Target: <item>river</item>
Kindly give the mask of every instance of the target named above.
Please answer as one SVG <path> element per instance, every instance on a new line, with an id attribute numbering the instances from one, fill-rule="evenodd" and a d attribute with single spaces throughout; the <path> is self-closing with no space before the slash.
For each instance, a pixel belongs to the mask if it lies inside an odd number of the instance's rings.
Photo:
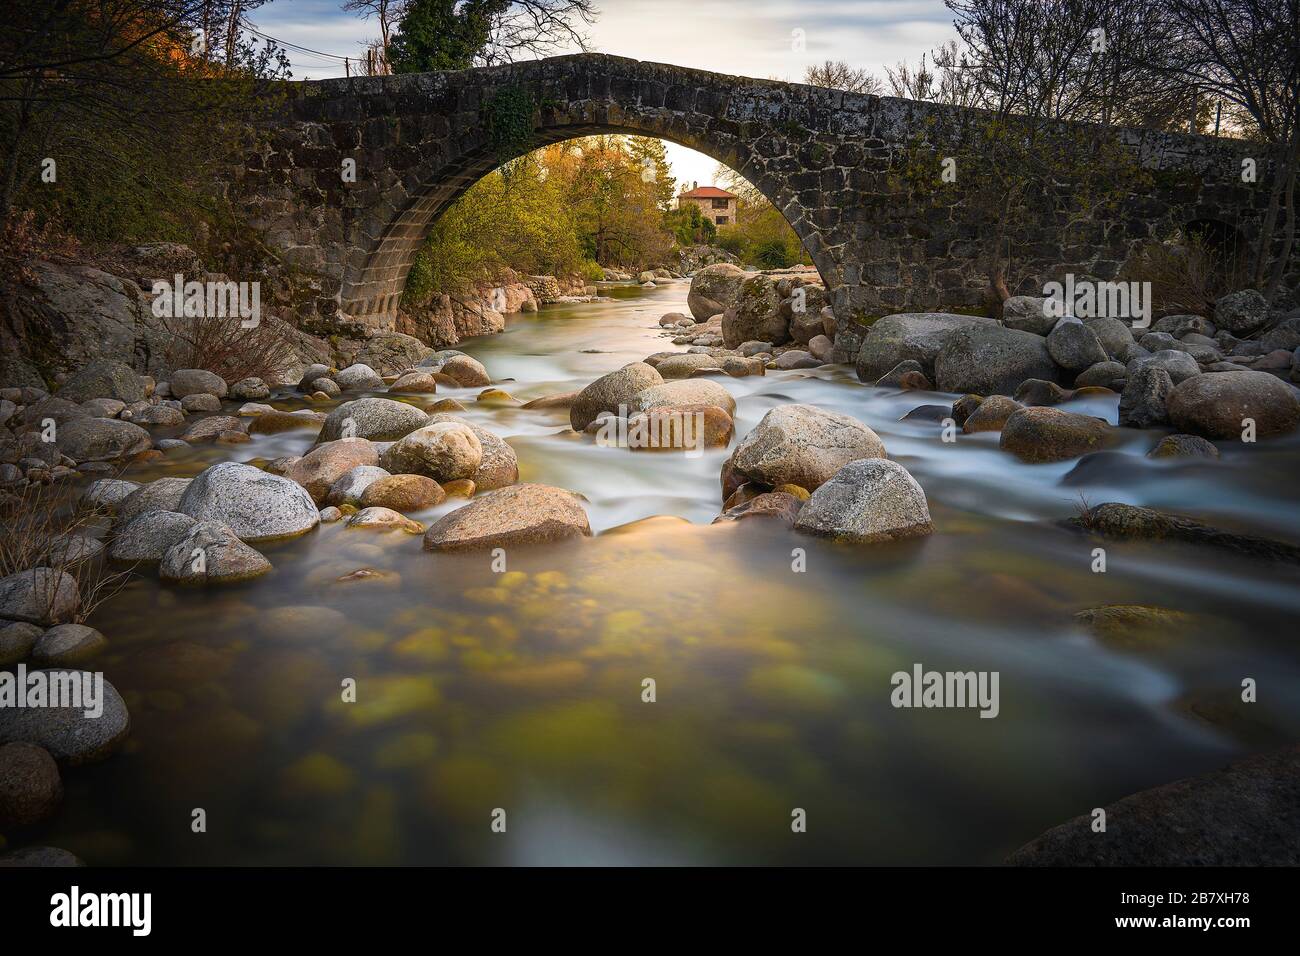
<path id="1" fill-rule="evenodd" d="M 522 480 L 565 486 L 586 496 L 594 540 L 512 556 L 504 575 L 483 555 L 430 555 L 417 536 L 324 526 L 304 537 L 263 548 L 275 571 L 242 587 L 202 592 L 160 586 L 152 572 L 137 577 L 90 620 L 110 641 L 97 664 L 128 701 L 134 726 L 125 750 L 108 762 L 67 772 L 65 808 L 38 838 L 98 864 L 988 864 L 1054 825 L 1137 790 L 1196 774 L 1300 735 L 1300 652 L 1292 625 L 1300 608 L 1296 570 L 1219 553 L 1155 544 L 1108 544 L 1106 573 L 1093 573 L 1093 542 L 1057 526 L 1086 500 L 1154 505 L 1268 536 L 1300 539 L 1300 509 L 1293 507 L 1300 441 L 1223 448 L 1221 462 L 1147 460 L 1157 435 L 1126 431 L 1120 447 L 1082 462 L 1027 466 L 998 450 L 996 432 L 943 441 L 933 416 L 903 417 L 916 406 L 948 404 L 953 396 L 863 388 L 849 368 L 831 367 L 720 381 L 736 396 L 738 436 L 779 403 L 811 402 L 864 420 L 926 490 L 937 533 L 903 546 L 847 548 L 799 536 L 771 521 L 709 526 L 719 510 L 721 449 L 696 457 L 601 447 L 567 429 L 568 412 L 473 403 L 476 390 L 443 390 L 518 451 Z M 520 400 L 579 388 L 603 373 L 671 346 L 656 323 L 665 311 L 685 311 L 686 282 L 654 288 L 614 287 L 614 301 L 555 306 L 511 319 L 504 334 L 462 345 Z M 1001 702 L 993 720 L 972 709 L 894 709 L 890 676 L 918 664 L 929 670 L 998 672 Z M 1100 640 L 1074 624 L 1074 611 L 1120 602 L 1162 605 L 1191 615 L 1176 635 L 1118 643 Z M 313 435 L 303 430 L 171 453 L 125 476 L 193 475 L 215 459 L 258 460 L 304 452 Z M 1116 398 L 1063 405 L 1116 421 Z M 1259 702 L 1239 701 L 1243 678 L 1258 682 Z M 290 410 L 306 403 L 287 392 L 271 403 Z M 356 703 L 341 701 L 344 680 L 356 681 Z M 206 833 L 191 832 L 196 808 L 206 811 Z M 791 832 L 796 809 L 806 814 L 806 832 Z M 384 573 L 340 582 L 362 566 Z M 455 505 L 412 515 L 426 523 Z M 505 832 L 493 832 L 495 810 L 504 810 Z"/>

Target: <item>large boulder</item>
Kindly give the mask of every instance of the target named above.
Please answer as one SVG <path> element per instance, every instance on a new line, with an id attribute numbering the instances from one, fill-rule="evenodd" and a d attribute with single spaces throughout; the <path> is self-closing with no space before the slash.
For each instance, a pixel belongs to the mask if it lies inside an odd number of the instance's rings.
<path id="1" fill-rule="evenodd" d="M 366 439 L 353 438 L 333 441 L 317 445 L 305 455 L 297 459 L 284 470 L 283 476 L 297 482 L 306 489 L 318 505 L 323 504 L 335 482 L 357 466 L 376 466 L 378 461 L 378 452 L 375 445 Z"/>
<path id="2" fill-rule="evenodd" d="M 421 510 L 440 504 L 446 498 L 446 494 L 437 482 L 423 475 L 404 474 L 385 476 L 369 484 L 362 495 L 359 504 L 362 509 L 378 508 L 389 509 L 402 513 Z"/>
<path id="3" fill-rule="evenodd" d="M 255 401 L 268 398 L 271 393 L 271 387 L 260 378 L 254 377 L 247 377 L 234 383 L 229 389 L 228 397 L 242 401 Z"/>
<path id="4" fill-rule="evenodd" d="M 770 518 L 778 520 L 789 526 L 793 525 L 804 503 L 799 497 L 787 492 L 766 492 L 745 500 L 723 511 L 712 523 L 722 524 L 758 518 Z"/>
<path id="5" fill-rule="evenodd" d="M 900 540 L 928 535 L 934 531 L 924 491 L 907 470 L 898 463 L 874 456 L 850 462 L 817 488 L 799 512 L 794 527 L 799 532 L 854 543 L 874 543 Z"/>
<path id="6" fill-rule="evenodd" d="M 437 386 L 436 373 L 423 370 L 411 370 L 403 374 L 388 386 L 389 393 L 433 394 L 437 392 Z"/>
<path id="7" fill-rule="evenodd" d="M 1132 378 L 1142 369 L 1148 367 L 1163 368 L 1168 374 L 1175 385 L 1202 373 L 1198 363 L 1190 354 L 1180 350 L 1166 349 L 1132 359 L 1127 365 L 1128 377 Z"/>
<path id="8" fill-rule="evenodd" d="M 738 301 L 741 287 L 747 275 L 743 269 L 728 263 L 716 263 L 696 272 L 692 279 L 687 301 L 689 310 L 696 321 L 703 322 L 718 314 L 723 313 Z"/>
<path id="9" fill-rule="evenodd" d="M 1109 358 L 1117 359 L 1135 344 L 1131 328 L 1120 319 L 1108 315 L 1084 319 L 1084 324 L 1097 338 Z"/>
<path id="10" fill-rule="evenodd" d="M 443 422 L 456 422 L 467 426 L 479 441 L 482 453 L 480 464 L 470 477 L 478 491 L 488 491 L 514 484 L 518 479 L 518 459 L 514 450 L 504 439 L 485 428 L 450 413 L 433 413 L 428 416 L 428 425 Z"/>
<path id="11" fill-rule="evenodd" d="M 360 465 L 350 469 L 332 484 L 326 497 L 326 504 L 338 507 L 345 505 L 359 506 L 365 491 L 369 486 L 382 478 L 389 477 L 390 473 L 384 469 L 373 465 Z"/>
<path id="12" fill-rule="evenodd" d="M 151 512 L 174 512 L 178 509 L 182 495 L 191 482 L 190 478 L 170 477 L 162 477 L 142 486 L 124 499 L 118 506 L 116 516 L 119 524 L 129 521 L 139 515 Z"/>
<path id="13" fill-rule="evenodd" d="M 630 413 L 627 422 L 627 445 L 633 451 L 678 450 L 696 452 L 706 448 L 721 448 L 729 444 L 734 431 L 734 422 L 730 414 L 713 405 L 692 405 L 680 407 L 662 406 L 647 412 Z"/>
<path id="14" fill-rule="evenodd" d="M 180 439 L 192 444 L 196 444 L 231 437 L 237 438 L 246 434 L 246 426 L 242 420 L 233 416 L 214 415 L 197 419 L 180 435 Z M 260 423 L 271 416 L 263 415 L 253 421 Z"/>
<path id="15" fill-rule="evenodd" d="M 1017 866 L 1091 866 L 1158 867 L 1300 866 L 1300 745 L 1279 750 L 1247 757 L 1222 769 L 1133 794 L 1104 807 L 1106 823 L 1104 833 L 1095 830 L 1093 813 L 1083 814 L 1040 835 L 1011 854 L 1005 862 Z"/>
<path id="16" fill-rule="evenodd" d="M 63 797 L 63 786 L 56 762 L 42 747 L 27 742 L 11 742 L 0 746 L 0 827 L 27 827 L 40 823 L 54 815 Z"/>
<path id="17" fill-rule="evenodd" d="M 1025 295 L 1017 295 L 1009 298 L 1003 302 L 1003 313 L 1002 322 L 1008 328 L 1030 332 L 1045 336 L 1049 334 L 1060 319 L 1060 315 L 1048 306 L 1048 298 Z"/>
<path id="18" fill-rule="evenodd" d="M 209 467 L 194 478 L 182 495 L 177 510 L 202 522 L 213 522 L 227 527 L 242 541 L 255 542 L 299 535 L 313 529 L 319 523 L 319 513 L 311 494 L 296 482 L 242 463 L 224 462 Z"/>
<path id="19" fill-rule="evenodd" d="M 461 387 L 479 387 L 491 385 L 491 378 L 485 367 L 475 359 L 470 356 L 461 354 L 453 356 L 446 361 L 438 371 L 448 377 Z"/>
<path id="20" fill-rule="evenodd" d="M 24 408 L 20 414 L 11 413 L 11 417 L 17 426 L 31 428 L 43 428 L 46 420 L 52 420 L 57 427 L 75 419 L 102 416 L 94 416 L 84 407 L 73 402 L 57 397 L 47 397 Z"/>
<path id="21" fill-rule="evenodd" d="M 1214 322 L 1217 327 L 1239 337 L 1247 335 L 1264 325 L 1269 317 L 1269 309 L 1267 301 L 1262 294 L 1255 290 L 1248 289 L 1225 295 L 1216 301 L 1214 309 Z"/>
<path id="22" fill-rule="evenodd" d="M 105 356 L 135 356 L 140 351 L 157 356 L 165 353 L 168 342 L 147 324 L 157 324 L 142 306 L 142 291 L 136 283 L 88 266 L 30 260 L 24 269 L 31 281 L 30 290 L 9 297 L 10 328 L 21 329 L 24 343 L 39 344 L 39 351 L 54 367 L 73 372 Z M 0 351 L 6 361 L 10 356 L 10 349 Z"/>
<path id="23" fill-rule="evenodd" d="M 44 628 L 30 622 L 10 621 L 0 620 L 0 667 L 5 667 L 22 662 L 27 659 L 36 642 L 44 632 Z"/>
<path id="24" fill-rule="evenodd" d="M 699 378 L 686 380 L 676 380 L 642 390 L 634 396 L 628 406 L 629 414 L 648 411 L 658 408 L 698 405 L 707 405 L 721 409 L 731 416 L 735 414 L 735 399 L 725 387 L 710 379 Z"/>
<path id="25" fill-rule="evenodd" d="M 93 461 L 113 461 L 132 456 L 148 450 L 152 447 L 152 439 L 146 430 L 133 423 L 114 419 L 88 418 L 72 419 L 56 429 L 56 444 L 59 452 L 81 463 Z"/>
<path id="26" fill-rule="evenodd" d="M 185 413 L 182 409 L 169 405 L 158 404 L 132 408 L 128 408 L 122 412 L 122 418 L 141 426 L 151 426 L 172 427 L 182 425 L 185 420 Z"/>
<path id="27" fill-rule="evenodd" d="M 174 371 L 169 378 L 172 396 L 179 399 L 192 395 L 207 394 L 222 398 L 226 396 L 228 391 L 227 383 L 218 375 L 210 371 L 199 369 L 183 369 Z"/>
<path id="28" fill-rule="evenodd" d="M 537 484 L 525 483 L 498 490 L 479 497 L 430 526 L 424 537 L 424 550 L 443 552 L 478 551 L 545 544 L 591 536 L 591 531 L 587 515 L 577 496 L 563 489 Z"/>
<path id="29" fill-rule="evenodd" d="M 80 608 L 81 600 L 76 580 L 71 575 L 49 567 L 36 567 L 14 573 L 0 579 L 0 620 L 25 622 L 48 627 L 71 620 Z"/>
<path id="30" fill-rule="evenodd" d="M 812 491 L 827 481 L 848 463 L 857 459 L 886 457 L 886 449 L 877 434 L 864 424 L 848 416 L 825 410 L 813 405 L 793 404 L 772 408 L 753 430 L 740 441 L 730 459 L 731 466 L 743 479 L 771 487 L 790 484 Z"/>
<path id="31" fill-rule="evenodd" d="M 241 582 L 257 577 L 271 570 L 271 565 L 263 555 L 240 540 L 233 530 L 215 521 L 198 521 L 190 528 L 187 534 L 163 553 L 159 568 L 159 579 L 189 585 L 224 584 Z"/>
<path id="32" fill-rule="evenodd" d="M 382 454 L 379 464 L 392 474 L 421 474 L 441 483 L 459 479 L 471 478 L 482 462 L 483 452 L 482 444 L 469 426 L 456 421 L 443 421 L 421 427 L 395 443 Z"/>
<path id="33" fill-rule="evenodd" d="M 644 362 L 634 362 L 595 380 L 580 391 L 570 407 L 570 422 L 573 430 L 581 432 L 603 412 L 619 414 L 621 405 L 626 410 L 637 393 L 665 382 L 657 370 Z"/>
<path id="34" fill-rule="evenodd" d="M 82 497 L 83 502 L 96 509 L 109 513 L 116 513 L 122 502 L 141 487 L 135 482 L 119 479 L 106 478 L 94 481 L 86 489 Z"/>
<path id="35" fill-rule="evenodd" d="M 1204 374 L 1178 384 L 1169 395 L 1167 406 L 1170 423 L 1180 430 L 1212 439 L 1241 439 L 1247 419 L 1254 419 L 1256 437 L 1268 437 L 1292 432 L 1300 422 L 1300 406 L 1293 388 L 1267 372 L 1248 371 L 1230 371 Z"/>
<path id="36" fill-rule="evenodd" d="M 1110 428 L 1105 422 L 1095 418 L 1050 407 L 1029 407 L 1014 411 L 1003 425 L 999 447 L 1014 454 L 1023 461 L 1039 463 L 1067 460 L 1104 447 L 1110 440 Z"/>
<path id="37" fill-rule="evenodd" d="M 865 336 L 856 363 L 858 377 L 862 382 L 874 383 L 903 361 L 911 360 L 918 363 L 922 371 L 932 378 L 935 358 L 950 335 L 959 329 L 974 325 L 995 325 L 994 320 L 985 317 L 943 313 L 901 313 L 883 317 L 875 322 Z"/>
<path id="38" fill-rule="evenodd" d="M 1058 371 L 1043 337 L 1030 332 L 980 324 L 959 328 L 945 339 L 934 361 L 936 384 L 940 391 L 963 393 L 1014 395 L 1019 385 L 1027 379 L 1057 380 Z"/>
<path id="39" fill-rule="evenodd" d="M 44 633 L 32 649 L 32 662 L 42 666 L 66 666 L 79 665 L 101 653 L 108 643 L 103 634 L 97 630 L 81 624 L 65 623 L 51 628 Z"/>
<path id="40" fill-rule="evenodd" d="M 355 358 L 356 362 L 372 368 L 382 375 L 395 374 L 417 365 L 423 360 L 434 353 L 433 349 L 413 336 L 393 331 L 379 331 L 367 338 Z"/>
<path id="41" fill-rule="evenodd" d="M 384 385 L 382 378 L 374 369 L 364 363 L 356 363 L 339 371 L 334 377 L 336 383 L 342 390 L 373 390 L 382 389 Z"/>
<path id="42" fill-rule="evenodd" d="M 375 506 L 368 506 L 348 518 L 345 524 L 350 528 L 374 529 L 384 531 L 397 530 L 410 534 L 418 534 L 425 531 L 425 527 L 422 523 L 408 518 L 399 512 L 387 507 Z M 408 475 L 400 477 L 422 477 Z"/>
<path id="43" fill-rule="evenodd" d="M 1093 330 L 1077 319 L 1067 317 L 1056 323 L 1046 338 L 1047 349 L 1053 360 L 1064 369 L 1077 373 L 1108 359 L 1108 354 Z"/>
<path id="44" fill-rule="evenodd" d="M 969 434 L 990 431 L 1000 431 L 1012 414 L 1024 407 L 1017 400 L 1001 395 L 993 395 L 982 401 L 974 411 L 970 413 L 961 426 L 964 434 Z"/>
<path id="45" fill-rule="evenodd" d="M 788 318 L 782 314 L 781 306 L 782 300 L 775 283 L 770 276 L 759 274 L 748 278 L 742 283 L 737 301 L 725 311 L 722 321 L 722 332 L 725 347 L 734 349 L 744 342 L 757 340 L 779 345 L 789 341 Z"/>
<path id="46" fill-rule="evenodd" d="M 1122 426 L 1144 428 L 1166 424 L 1168 420 L 1167 403 L 1175 385 L 1167 369 L 1159 365 L 1148 364 L 1139 366 L 1130 372 L 1120 398 L 1118 413 L 1118 423 Z"/>
<path id="47" fill-rule="evenodd" d="M 109 551 L 109 558 L 115 562 L 130 563 L 158 563 L 170 548 L 187 536 L 195 525 L 195 520 L 187 515 L 171 511 L 147 511 L 136 516 L 116 530 Z"/>
<path id="48" fill-rule="evenodd" d="M 144 400 L 146 396 L 144 384 L 132 368 L 124 363 L 105 359 L 100 359 L 91 362 L 69 376 L 59 388 L 57 393 L 59 398 L 79 403 L 94 399 L 116 399 L 128 404 Z"/>
<path id="49" fill-rule="evenodd" d="M 292 412 L 286 412 L 272 409 L 262 411 L 260 415 L 252 416 L 247 425 L 247 431 L 251 434 L 274 434 L 297 429 L 322 429 L 327 416 L 322 413 L 312 411 L 308 409 L 302 409 Z"/>
<path id="50" fill-rule="evenodd" d="M 720 369 L 722 359 L 706 353 L 682 353 L 667 356 L 656 361 L 654 367 L 664 379 L 685 379 L 701 369 Z"/>
<path id="51" fill-rule="evenodd" d="M 29 681 L 38 673 L 51 687 L 51 698 L 56 684 L 62 689 L 57 702 L 73 706 L 13 707 L 0 708 L 0 744 L 23 742 L 43 747 L 61 766 L 77 766 L 101 760 L 115 752 L 129 733 L 130 721 L 126 705 L 115 688 L 101 676 L 85 671 L 56 668 L 29 672 Z M 86 701 L 86 691 L 99 688 L 102 681 L 102 694 L 93 709 Z M 88 716 L 87 712 L 100 708 L 102 712 Z M 81 692 L 79 700 L 75 691 L 79 683 Z"/>
<path id="52" fill-rule="evenodd" d="M 1117 502 L 1106 502 L 1092 507 L 1080 514 L 1062 521 L 1065 526 L 1096 536 L 1121 540 L 1155 540 L 1172 541 L 1234 553 L 1264 560 L 1300 564 L 1300 546 L 1282 541 L 1234 532 L 1181 516 Z"/>

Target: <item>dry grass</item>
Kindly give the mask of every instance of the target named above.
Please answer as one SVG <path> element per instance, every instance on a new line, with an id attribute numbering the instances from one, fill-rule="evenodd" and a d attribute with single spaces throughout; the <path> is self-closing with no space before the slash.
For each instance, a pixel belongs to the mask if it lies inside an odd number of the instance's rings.
<path id="1" fill-rule="evenodd" d="M 112 568 L 103 553 L 86 560 L 78 560 L 62 546 L 68 540 L 89 531 L 104 518 L 105 512 L 83 498 L 80 489 L 68 483 L 29 484 L 4 503 L 0 513 L 0 577 L 15 574 L 39 567 L 47 567 L 68 574 L 76 581 L 82 602 L 73 622 L 82 623 L 101 605 L 121 590 L 129 580 L 132 568 Z"/>
<path id="2" fill-rule="evenodd" d="M 1081 491 L 1078 494 L 1079 502 L 1076 506 L 1077 511 L 1076 520 L 1081 527 L 1087 530 L 1093 530 L 1094 523 L 1091 505 L 1087 498 L 1085 493 Z"/>
<path id="3" fill-rule="evenodd" d="M 1212 317 L 1215 300 L 1242 287 L 1244 280 L 1239 264 L 1235 258 L 1194 237 L 1176 243 L 1152 241 L 1144 244 L 1128 258 L 1119 277 L 1126 281 L 1150 282 L 1154 315 L 1189 314 Z"/>
<path id="4" fill-rule="evenodd" d="M 250 377 L 257 377 L 269 383 L 277 383 L 284 370 L 295 363 L 295 352 L 291 326 L 265 316 L 254 328 L 244 328 L 238 318 L 206 316 L 159 319 L 169 335 L 170 343 L 166 356 L 167 364 L 174 369 L 188 368 L 209 370 L 231 383 Z"/>

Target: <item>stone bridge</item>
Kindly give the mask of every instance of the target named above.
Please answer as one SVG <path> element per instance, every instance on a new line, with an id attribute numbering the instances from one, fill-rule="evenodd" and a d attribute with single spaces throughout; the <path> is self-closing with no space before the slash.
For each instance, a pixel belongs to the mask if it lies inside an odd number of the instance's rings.
<path id="1" fill-rule="evenodd" d="M 695 149 L 739 171 L 782 211 L 820 270 L 840 324 L 902 310 L 978 308 L 987 296 L 988 272 L 980 241 L 986 226 L 963 201 L 962 177 L 980 176 L 980 170 L 962 170 L 957 184 L 940 184 L 943 133 L 963 112 L 953 107 L 733 76 L 596 54 L 582 54 L 465 71 L 292 83 L 265 136 L 238 175 L 233 195 L 300 279 L 291 304 L 303 326 L 319 331 L 391 329 L 414 255 L 440 213 L 472 184 L 501 163 L 541 145 L 600 132 L 655 136 Z M 1240 170 L 1251 145 L 1240 141 L 1121 129 L 1119 139 L 1156 173 L 1146 194 L 1132 196 L 1114 221 L 1083 223 L 1066 245 L 1046 209 L 1041 221 L 1021 223 L 1011 292 L 1040 292 L 1043 282 L 1068 272 L 1112 279 L 1134 242 L 1192 223 L 1213 223 L 1221 233 L 1254 239 L 1271 180 L 1261 161 L 1258 184 L 1243 183 Z M 934 176 L 930 194 L 919 199 L 899 174 L 920 147 Z M 346 160 L 355 160 L 355 182 L 345 175 Z"/>

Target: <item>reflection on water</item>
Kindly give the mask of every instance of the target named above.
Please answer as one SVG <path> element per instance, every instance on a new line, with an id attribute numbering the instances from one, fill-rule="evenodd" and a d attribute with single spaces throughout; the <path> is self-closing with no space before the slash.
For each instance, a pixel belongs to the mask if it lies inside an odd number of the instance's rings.
<path id="1" fill-rule="evenodd" d="M 1292 480 L 1299 457 L 1295 441 L 1232 449 L 1215 465 L 1153 462 L 1143 456 L 1155 439 L 1130 431 L 1116 451 L 1083 463 L 1026 466 L 998 452 L 994 433 L 941 443 L 935 421 L 900 419 L 915 406 L 950 402 L 949 396 L 866 389 L 841 368 L 722 381 L 738 398 L 738 435 L 781 402 L 810 402 L 866 420 L 928 492 L 937 534 L 899 547 L 843 549 L 756 521 L 715 527 L 723 450 L 696 458 L 601 448 L 567 430 L 567 412 L 472 404 L 474 390 L 446 391 L 518 450 L 522 479 L 566 486 L 586 495 L 595 540 L 511 557 L 507 574 L 492 573 L 487 555 L 428 555 L 417 536 L 329 527 L 267 549 L 275 572 L 240 588 L 202 592 L 163 588 L 144 575 L 93 619 L 112 642 L 100 665 L 130 703 L 134 731 L 124 754 L 68 775 L 65 809 L 40 839 L 99 863 L 343 864 L 492 863 L 990 863 L 1050 826 L 1132 791 L 1210 769 L 1238 754 L 1295 739 L 1300 728 L 1300 653 L 1286 624 L 1300 609 L 1295 570 L 1164 546 L 1110 545 L 1107 574 L 1091 573 L 1091 543 L 1054 526 L 1086 497 L 1180 509 L 1269 536 L 1300 536 Z M 685 283 L 649 292 L 626 288 L 614 302 L 556 307 L 512 321 L 506 334 L 465 345 L 520 400 L 578 388 L 604 372 L 670 346 L 654 326 L 661 313 L 684 310 Z M 982 721 L 974 710 L 893 710 L 889 675 L 919 662 L 928 669 L 1000 671 L 1001 716 Z M 1167 638 L 1108 645 L 1073 625 L 1074 611 L 1104 603 L 1155 603 L 1192 613 L 1189 625 Z M 188 450 L 129 477 L 195 473 L 216 457 L 259 459 L 303 452 L 312 432 L 288 432 L 237 446 Z M 1260 683 L 1261 703 L 1241 705 L 1237 688 L 1248 675 Z M 1115 401 L 1092 399 L 1077 406 L 1115 421 Z M 193 808 L 207 810 L 208 834 L 189 832 Z M 492 809 L 507 810 L 507 834 L 490 832 Z M 790 833 L 794 807 L 808 811 L 807 833 Z M 344 679 L 357 680 L 357 703 L 340 702 Z M 806 548 L 806 572 L 792 572 L 792 548 Z M 657 701 L 642 702 L 644 679 L 654 678 Z M 340 582 L 363 566 L 381 573 Z M 459 502 L 415 515 L 425 522 Z"/>

